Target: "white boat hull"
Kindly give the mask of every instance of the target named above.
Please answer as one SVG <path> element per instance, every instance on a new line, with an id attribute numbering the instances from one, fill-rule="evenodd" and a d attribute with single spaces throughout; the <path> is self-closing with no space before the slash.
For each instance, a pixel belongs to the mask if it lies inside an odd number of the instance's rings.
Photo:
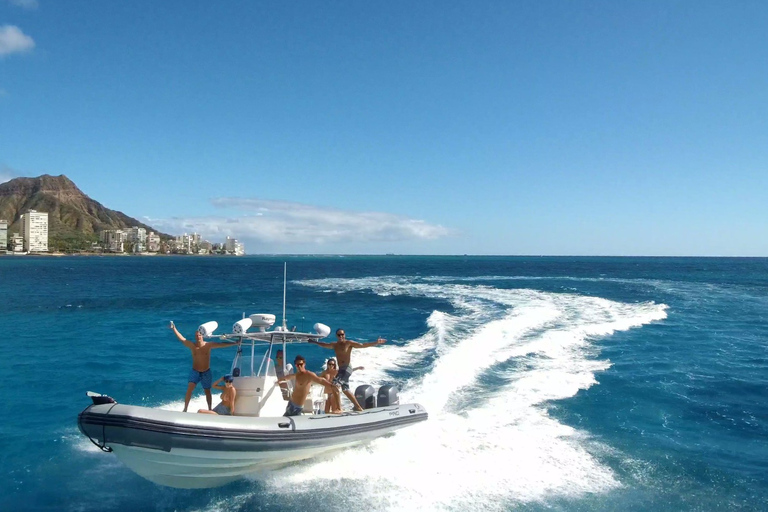
<path id="1" fill-rule="evenodd" d="M 220 416 L 178 412 L 117 404 L 91 405 L 79 415 L 78 422 L 81 431 L 106 451 L 112 451 L 128 467 L 141 476 L 157 484 L 179 488 L 205 488 L 221 486 L 251 474 L 320 455 L 369 441 L 398 429 L 427 419 L 427 412 L 418 404 L 397 405 L 335 415 L 305 415 L 293 417 L 266 417 Z"/>
<path id="2" fill-rule="evenodd" d="M 311 458 L 358 444 L 354 442 L 340 444 L 329 447 L 310 448 L 281 453 L 277 456 L 268 452 L 238 452 L 197 450 L 180 448 L 165 452 L 145 448 L 116 445 L 112 446 L 114 454 L 129 468 L 142 477 L 159 485 L 178 488 L 208 488 L 222 486 L 242 478 L 247 475 L 261 472 L 293 462 Z"/>

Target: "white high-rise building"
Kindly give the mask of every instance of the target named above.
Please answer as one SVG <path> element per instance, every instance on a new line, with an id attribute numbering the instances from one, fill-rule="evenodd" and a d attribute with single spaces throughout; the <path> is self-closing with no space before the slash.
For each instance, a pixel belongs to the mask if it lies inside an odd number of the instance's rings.
<path id="1" fill-rule="evenodd" d="M 103 230 L 100 234 L 100 238 L 103 244 L 104 250 L 111 252 L 120 253 L 124 252 L 124 242 L 126 241 L 127 235 L 124 230 Z"/>
<path id="2" fill-rule="evenodd" d="M 133 252 L 136 253 L 146 252 L 147 233 L 145 228 L 135 227 L 126 230 L 127 237 L 126 242 L 133 242 Z"/>
<path id="3" fill-rule="evenodd" d="M 10 248 L 12 252 L 17 253 L 22 253 L 24 250 L 24 237 L 19 233 L 14 232 L 10 239 Z"/>
<path id="4" fill-rule="evenodd" d="M 147 236 L 147 248 L 149 252 L 157 252 L 160 250 L 160 246 L 161 240 L 159 235 L 153 232 L 149 232 Z"/>
<path id="5" fill-rule="evenodd" d="M 8 240 L 7 234 L 8 222 L 7 220 L 0 220 L 0 253 L 3 253 L 7 252 Z"/>
<path id="6" fill-rule="evenodd" d="M 21 216 L 22 231 L 24 240 L 24 250 L 28 252 L 48 252 L 48 213 L 30 210 Z"/>
<path id="7" fill-rule="evenodd" d="M 198 233 L 194 233 L 190 234 L 184 233 L 183 235 L 176 237 L 176 251 L 187 254 L 194 254 L 198 252 L 200 241 L 201 243 L 201 238 Z"/>
<path id="8" fill-rule="evenodd" d="M 244 255 L 245 253 L 243 244 L 238 242 L 238 240 L 227 236 L 225 241 L 224 246 L 226 252 L 232 254 L 239 256 Z"/>

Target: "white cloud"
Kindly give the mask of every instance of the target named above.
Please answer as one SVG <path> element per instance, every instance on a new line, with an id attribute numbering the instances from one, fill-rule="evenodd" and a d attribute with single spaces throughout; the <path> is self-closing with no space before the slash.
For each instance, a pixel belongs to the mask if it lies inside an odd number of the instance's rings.
<path id="1" fill-rule="evenodd" d="M 171 234 L 197 232 L 213 241 L 229 236 L 243 240 L 251 240 L 263 245 L 299 246 L 336 252 L 339 244 L 359 244 L 424 241 L 439 239 L 451 235 L 451 230 L 425 221 L 382 212 L 354 212 L 290 202 L 239 198 L 219 198 L 212 200 L 213 206 L 239 210 L 248 214 L 233 218 L 219 217 L 148 219 L 147 223 L 164 232 Z"/>
<path id="2" fill-rule="evenodd" d="M 28 51 L 35 47 L 35 43 L 33 39 L 22 32 L 18 27 L 11 25 L 0 26 L 0 56 L 11 55 L 9 54 Z"/>
<path id="3" fill-rule="evenodd" d="M 40 6 L 38 0 L 7 0 L 9 4 L 13 5 L 27 9 L 36 9 Z"/>

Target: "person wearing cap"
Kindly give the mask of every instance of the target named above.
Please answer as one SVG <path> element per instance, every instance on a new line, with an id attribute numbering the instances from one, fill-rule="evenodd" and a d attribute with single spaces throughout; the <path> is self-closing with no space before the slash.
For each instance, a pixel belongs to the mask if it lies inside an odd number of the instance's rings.
<path id="1" fill-rule="evenodd" d="M 170 328 L 181 342 L 191 351 L 192 357 L 192 370 L 190 371 L 183 412 L 187 412 L 188 406 L 193 392 L 197 384 L 201 381 L 205 393 L 208 406 L 210 410 L 212 405 L 210 360 L 211 349 L 231 346 L 231 343 L 205 342 L 200 331 L 196 331 L 194 343 L 183 337 L 176 328 L 174 322 L 170 322 Z"/>
<path id="2" fill-rule="evenodd" d="M 232 375 L 225 375 L 216 381 L 212 387 L 221 391 L 220 397 L 221 401 L 213 410 L 201 409 L 197 413 L 225 415 L 234 415 L 235 409 L 235 400 L 237 392 L 233 384 L 233 379 Z M 222 381 L 224 385 L 219 385 Z"/>
<path id="3" fill-rule="evenodd" d="M 294 390 L 288 402 L 284 416 L 300 416 L 303 410 L 303 406 L 310 391 L 311 384 L 315 383 L 330 387 L 332 384 L 329 380 L 319 377 L 314 373 L 306 369 L 306 363 L 303 356 L 297 355 L 294 361 L 294 365 L 296 373 L 279 378 L 277 382 L 284 382 L 290 380 L 295 380 Z"/>

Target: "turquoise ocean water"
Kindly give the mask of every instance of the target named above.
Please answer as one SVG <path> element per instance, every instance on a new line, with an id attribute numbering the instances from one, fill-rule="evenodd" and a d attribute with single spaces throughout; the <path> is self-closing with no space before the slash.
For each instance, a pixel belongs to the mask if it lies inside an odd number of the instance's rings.
<path id="1" fill-rule="evenodd" d="M 382 510 L 766 510 L 768 495 L 768 259 L 497 257 L 7 257 L 0 257 L 0 321 L 4 348 L 0 369 L 6 385 L 0 427 L 0 509 L 88 511 L 157 510 L 171 511 Z M 172 319 L 188 337 L 204 321 L 217 320 L 223 331 L 245 313 L 281 313 L 283 261 L 288 261 L 288 325 L 308 330 L 316 321 L 343 328 L 353 340 L 389 339 L 385 346 L 356 351 L 352 361 L 367 368 L 353 375 L 353 384 L 398 383 L 402 400 L 417 401 L 429 409 L 429 421 L 328 458 L 296 464 L 212 490 L 178 490 L 160 487 L 140 478 L 78 434 L 75 417 L 88 404 L 87 389 L 109 394 L 122 403 L 181 409 L 191 357 L 166 327 Z M 233 355 L 230 349 L 214 350 L 213 373 L 226 373 Z M 328 352 L 314 346 L 301 349 L 311 369 L 318 370 Z"/>

